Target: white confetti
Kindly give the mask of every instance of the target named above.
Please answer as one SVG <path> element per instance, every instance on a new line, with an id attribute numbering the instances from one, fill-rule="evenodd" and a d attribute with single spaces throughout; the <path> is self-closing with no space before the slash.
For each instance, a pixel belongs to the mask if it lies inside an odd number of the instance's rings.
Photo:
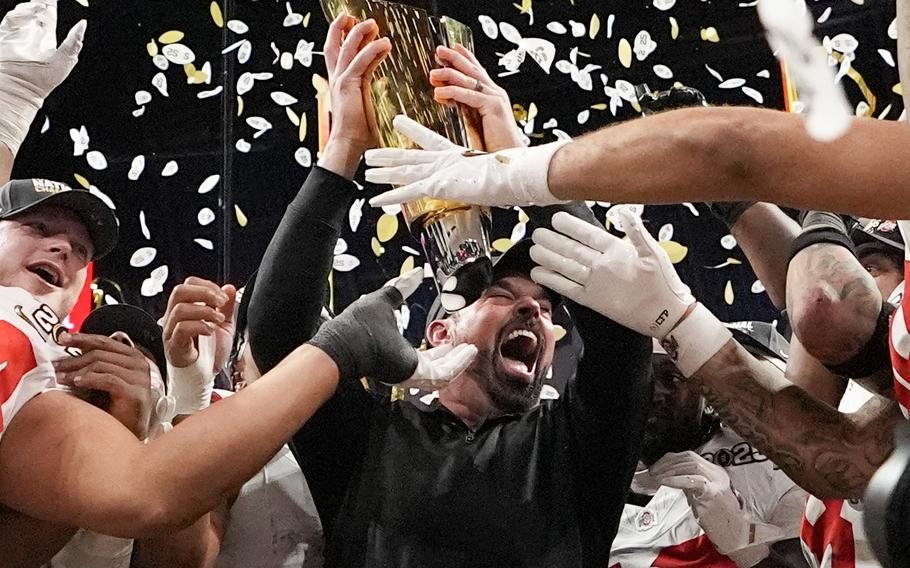
<path id="1" fill-rule="evenodd" d="M 542 125 L 542 128 L 547 129 L 553 128 L 559 125 L 555 118 L 551 118 L 546 122 Z"/>
<path id="2" fill-rule="evenodd" d="M 140 90 L 135 93 L 135 101 L 137 106 L 141 106 L 151 102 L 152 98 L 151 94 L 145 90 Z"/>
<path id="3" fill-rule="evenodd" d="M 290 2 L 286 2 L 286 8 L 288 13 L 283 22 L 283 27 L 290 27 L 301 24 L 303 21 L 303 15 L 293 12 Z"/>
<path id="4" fill-rule="evenodd" d="M 312 61 L 314 42 L 309 42 L 301 39 L 298 43 L 295 50 L 294 59 L 296 60 L 305 67 L 309 67 L 311 65 Z"/>
<path id="5" fill-rule="evenodd" d="M 888 28 L 887 33 L 890 39 L 895 40 L 898 38 L 897 31 L 896 17 L 891 23 Z"/>
<path id="6" fill-rule="evenodd" d="M 163 283 L 167 280 L 169 273 L 169 269 L 167 265 L 163 265 L 151 271 L 150 278 L 153 280 L 158 282 Z"/>
<path id="7" fill-rule="evenodd" d="M 855 109 L 855 116 L 860 117 L 867 116 L 870 110 L 869 104 L 865 101 L 860 101 L 857 105 Z"/>
<path id="8" fill-rule="evenodd" d="M 166 57 L 168 61 L 177 65 L 185 65 L 195 61 L 195 53 L 188 47 L 178 43 L 173 44 L 169 44 L 162 47 L 162 54 Z"/>
<path id="9" fill-rule="evenodd" d="M 817 23 L 821 24 L 826 22 L 829 18 L 831 14 L 832 10 L 832 7 L 828 6 L 822 14 L 817 20 Z"/>
<path id="10" fill-rule="evenodd" d="M 85 126 L 83 125 L 78 130 L 70 128 L 69 133 L 70 137 L 74 145 L 73 156 L 82 156 L 89 147 L 90 139 L 89 135 Z"/>
<path id="11" fill-rule="evenodd" d="M 486 15 L 479 15 L 478 20 L 481 24 L 482 30 L 487 37 L 494 40 L 497 39 L 499 33 L 498 28 L 494 20 L 490 17 Z"/>
<path id="12" fill-rule="evenodd" d="M 382 206 L 381 208 L 384 214 L 389 215 L 397 215 L 402 212 L 402 208 L 400 204 L 391 204 L 393 205 Z"/>
<path id="13" fill-rule="evenodd" d="M 226 23 L 227 28 L 233 32 L 241 35 L 247 33 L 249 29 L 248 25 L 242 21 L 233 19 Z"/>
<path id="14" fill-rule="evenodd" d="M 674 228 L 672 224 L 666 224 L 661 227 L 658 233 L 658 241 L 671 241 L 673 237 L 674 233 Z"/>
<path id="15" fill-rule="evenodd" d="M 312 158 L 311 153 L 309 149 L 305 147 L 302 147 L 295 151 L 294 157 L 298 164 L 306 168 L 311 167 L 312 163 Z"/>
<path id="16" fill-rule="evenodd" d="M 294 56 L 289 52 L 285 52 L 280 55 L 280 65 L 283 70 L 290 70 L 293 68 Z"/>
<path id="17" fill-rule="evenodd" d="M 244 139 L 241 138 L 236 142 L 235 146 L 237 150 L 243 153 L 248 153 L 251 149 L 251 144 Z"/>
<path id="18" fill-rule="evenodd" d="M 562 23 L 555 21 L 551 21 L 553 22 L 548 23 L 546 27 L 550 32 L 561 35 L 567 33 L 567 28 Z"/>
<path id="19" fill-rule="evenodd" d="M 671 69 L 665 65 L 660 64 L 653 66 L 653 72 L 660 78 L 669 80 L 673 78 L 673 73 Z"/>
<path id="20" fill-rule="evenodd" d="M 96 170 L 104 170 L 108 167 L 108 163 L 103 153 L 96 151 L 90 151 L 86 156 L 89 166 Z"/>
<path id="21" fill-rule="evenodd" d="M 644 61 L 649 55 L 655 51 L 658 43 L 654 42 L 649 32 L 642 30 L 637 35 L 634 41 L 633 50 L 638 61 Z"/>
<path id="22" fill-rule="evenodd" d="M 275 91 L 270 94 L 271 99 L 280 106 L 287 106 L 295 104 L 298 102 L 298 99 L 287 93 L 280 91 Z"/>
<path id="23" fill-rule="evenodd" d="M 42 128 L 41 129 L 41 134 L 43 134 L 47 132 L 50 128 L 50 122 L 49 117 L 45 116 Z"/>
<path id="24" fill-rule="evenodd" d="M 154 76 L 152 80 L 152 84 L 159 92 L 163 97 L 168 97 L 168 90 L 167 79 L 164 73 L 159 72 Z"/>
<path id="25" fill-rule="evenodd" d="M 724 80 L 720 73 L 716 71 L 712 68 L 706 64 L 705 67 L 711 75 L 715 77 L 719 82 L 723 82 Z"/>
<path id="26" fill-rule="evenodd" d="M 751 292 L 755 294 L 759 294 L 765 292 L 765 287 L 763 284 L 760 280 L 756 280 L 751 287 Z"/>
<path id="27" fill-rule="evenodd" d="M 169 68 L 170 64 L 168 60 L 165 56 L 161 54 L 156 54 L 152 60 L 154 65 L 161 70 L 165 71 Z"/>
<path id="28" fill-rule="evenodd" d="M 571 20 L 569 21 L 572 37 L 580 37 L 585 35 L 587 31 L 587 26 L 583 23 Z"/>
<path id="29" fill-rule="evenodd" d="M 132 110 L 132 115 L 137 118 L 138 118 L 144 115 L 146 108 L 145 106 L 144 106 L 140 108 L 133 111 Z"/>
<path id="30" fill-rule="evenodd" d="M 238 78 L 236 88 L 237 94 L 241 96 L 249 92 L 253 88 L 255 81 L 251 72 L 245 72 Z"/>
<path id="31" fill-rule="evenodd" d="M 174 175 L 179 171 L 179 167 L 176 161 L 172 160 L 166 164 L 162 170 L 161 175 L 163 177 L 170 177 Z"/>
<path id="32" fill-rule="evenodd" d="M 128 173 L 128 179 L 132 181 L 138 180 L 145 168 L 145 159 L 144 155 L 138 155 L 134 157 L 131 163 L 131 167 Z"/>
<path id="33" fill-rule="evenodd" d="M 333 255 L 338 255 L 342 254 L 346 252 L 348 248 L 346 241 L 342 238 L 338 238 L 334 248 Z"/>
<path id="34" fill-rule="evenodd" d="M 219 86 L 214 89 L 206 91 L 202 91 L 197 94 L 197 98 L 204 99 L 216 96 L 223 91 L 223 86 Z"/>
<path id="35" fill-rule="evenodd" d="M 200 185 L 197 191 L 198 194 L 205 194 L 209 192 L 217 185 L 220 180 L 220 175 L 214 174 L 207 177 Z"/>
<path id="36" fill-rule="evenodd" d="M 878 49 L 878 53 L 887 64 L 891 67 L 895 67 L 895 62 L 891 52 L 885 49 Z"/>
<path id="37" fill-rule="evenodd" d="M 608 39 L 612 39 L 613 33 L 613 26 L 615 22 L 615 14 L 610 14 L 608 18 L 607 31 L 607 37 Z"/>
<path id="38" fill-rule="evenodd" d="M 212 241 L 208 239 L 198 238 L 194 238 L 194 242 L 200 246 L 208 250 L 214 250 L 214 245 Z"/>
<path id="39" fill-rule="evenodd" d="M 157 249 L 150 247 L 143 247 L 136 250 L 131 257 L 130 265 L 135 268 L 141 268 L 147 266 L 153 262 L 157 254 Z"/>
<path id="40" fill-rule="evenodd" d="M 333 269 L 340 272 L 348 272 L 356 268 L 360 265 L 360 260 L 352 255 L 346 254 L 334 256 L 333 263 Z"/>
<path id="41" fill-rule="evenodd" d="M 150 232 L 146 223 L 146 217 L 144 211 L 140 211 L 139 217 L 140 225 L 140 229 L 144 237 L 148 240 L 152 239 L 151 238 Z"/>
<path id="42" fill-rule="evenodd" d="M 578 124 L 585 124 L 588 120 L 590 116 L 590 111 L 586 109 L 582 111 L 577 115 L 577 120 Z"/>
<path id="43" fill-rule="evenodd" d="M 359 227 L 363 214 L 362 209 L 366 199 L 356 199 L 349 210 L 348 218 L 351 231 L 356 233 Z"/>
<path id="44" fill-rule="evenodd" d="M 677 0 L 653 0 L 653 4 L 655 8 L 662 11 L 666 11 L 671 9 L 675 4 Z"/>
<path id="45" fill-rule="evenodd" d="M 770 78 L 770 72 L 767 70 L 762 70 L 756 74 L 757 77 L 766 78 Z"/>
<path id="46" fill-rule="evenodd" d="M 403 246 L 402 245 L 401 250 L 409 254 L 416 256 L 422 256 L 422 253 L 419 252 L 415 249 L 409 246 Z"/>
<path id="47" fill-rule="evenodd" d="M 727 235 L 721 238 L 720 243 L 723 248 L 727 250 L 733 250 L 737 246 L 737 242 L 735 238 L 731 235 Z"/>
<path id="48" fill-rule="evenodd" d="M 112 210 L 116 210 L 116 207 L 113 201 L 103 192 L 94 185 L 90 185 L 89 192 L 100 199 Z"/>
<path id="49" fill-rule="evenodd" d="M 252 43 L 248 40 L 244 40 L 241 45 L 237 52 L 237 59 L 240 64 L 246 64 L 249 60 L 251 56 L 252 52 Z"/>
<path id="50" fill-rule="evenodd" d="M 514 243 L 521 240 L 525 237 L 527 230 L 527 225 L 524 223 L 517 223 L 513 229 L 509 239 Z"/>
<path id="51" fill-rule="evenodd" d="M 746 80 L 739 78 L 734 78 L 723 81 L 724 82 L 720 83 L 719 88 L 726 89 L 732 89 L 739 88 L 746 84 Z"/>
<path id="52" fill-rule="evenodd" d="M 251 116 L 246 119 L 246 123 L 251 127 L 258 131 L 254 134 L 254 139 L 258 138 L 272 128 L 272 124 L 264 118 L 259 116 Z"/>
<path id="53" fill-rule="evenodd" d="M 206 226 L 212 223 L 216 218 L 215 213 L 209 208 L 207 207 L 200 210 L 197 215 L 197 219 L 198 223 L 202 226 Z"/>
<path id="54" fill-rule="evenodd" d="M 761 93 L 754 89 L 747 86 L 742 87 L 742 92 L 760 104 L 763 104 L 763 97 Z"/>
<path id="55" fill-rule="evenodd" d="M 141 295 L 144 297 L 153 297 L 163 292 L 163 286 L 162 284 L 151 279 L 147 277 L 143 282 L 141 286 Z"/>

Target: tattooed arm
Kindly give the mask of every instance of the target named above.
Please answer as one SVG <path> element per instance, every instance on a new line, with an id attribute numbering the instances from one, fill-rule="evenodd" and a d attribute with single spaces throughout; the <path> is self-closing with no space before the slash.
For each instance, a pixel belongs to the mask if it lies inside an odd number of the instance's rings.
<path id="1" fill-rule="evenodd" d="M 819 498 L 860 498 L 871 476 L 893 449 L 892 431 L 901 418 L 896 402 L 880 396 L 873 397 L 858 413 L 845 414 L 817 400 L 785 379 L 779 370 L 754 358 L 734 341 L 730 342 L 690 378 L 703 392 L 708 401 L 720 414 L 723 420 L 745 439 L 754 444 L 801 487 Z"/>
<path id="2" fill-rule="evenodd" d="M 845 362 L 858 353 L 873 335 L 882 307 L 882 298 L 874 280 L 850 251 L 839 245 L 821 243 L 804 248 L 790 262 L 787 278 L 787 306 L 794 333 L 809 353 L 824 364 L 833 365 Z"/>

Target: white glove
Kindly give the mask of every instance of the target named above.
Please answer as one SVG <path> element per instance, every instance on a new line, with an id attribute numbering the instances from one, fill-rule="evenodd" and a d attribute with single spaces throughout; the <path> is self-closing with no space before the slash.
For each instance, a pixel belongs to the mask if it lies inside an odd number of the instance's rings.
<path id="1" fill-rule="evenodd" d="M 752 566 L 767 556 L 769 552 L 766 544 L 784 537 L 781 529 L 755 520 L 745 511 L 731 485 L 729 477 L 724 468 L 713 464 L 694 452 L 687 451 L 680 453 L 668 453 L 649 468 L 650 475 L 662 485 L 682 490 L 700 525 L 720 553 L 730 556 L 741 566 Z"/>
<path id="2" fill-rule="evenodd" d="M 178 415 L 189 415 L 205 409 L 210 405 L 215 376 L 213 372 L 216 348 L 214 335 L 199 335 L 197 339 L 198 343 L 198 355 L 194 363 L 186 367 L 173 367 L 169 361 L 167 367 L 170 386 L 170 394 L 175 400 L 175 407 L 174 412 Z"/>
<path id="3" fill-rule="evenodd" d="M 536 229 L 532 236 L 535 245 L 530 250 L 531 258 L 541 266 L 532 269 L 531 276 L 534 281 L 594 310 L 635 331 L 658 339 L 679 368 L 686 376 L 691 376 L 732 337 L 731 332 L 704 307 L 698 305 L 682 320 L 696 301 L 688 287 L 681 282 L 666 253 L 643 226 L 641 219 L 627 208 L 622 208 L 619 216 L 630 240 L 626 242 L 565 212 L 558 213 L 552 217 L 552 225 L 559 233 L 546 229 Z"/>
<path id="4" fill-rule="evenodd" d="M 426 351 L 418 352 L 419 361 L 418 366 L 411 378 L 397 385 L 402 388 L 416 388 L 427 391 L 439 390 L 456 378 L 471 365 L 479 350 L 472 344 L 460 344 L 456 346 L 449 344 L 443 344 Z"/>
<path id="5" fill-rule="evenodd" d="M 759 0 L 757 7 L 759 17 L 766 30 L 768 42 L 779 58 L 787 65 L 801 98 L 807 103 L 808 110 L 806 128 L 811 137 L 822 142 L 831 142 L 846 133 L 852 123 L 853 114 L 841 85 L 837 83 L 827 63 L 824 50 L 812 33 L 814 22 L 803 0 Z"/>
<path id="6" fill-rule="evenodd" d="M 65 80 L 78 60 L 87 23 L 83 19 L 71 29 L 58 49 L 56 44 L 57 0 L 33 0 L 18 5 L 5 15 L 0 25 L 0 139 L 15 155 L 28 132 L 31 124 L 49 93 Z"/>
<path id="7" fill-rule="evenodd" d="M 547 205 L 567 202 L 554 197 L 549 191 L 547 178 L 551 159 L 555 152 L 569 142 L 561 141 L 530 148 L 523 147 L 505 150 L 490 154 L 474 151 L 458 146 L 403 115 L 397 115 L 393 122 L 396 130 L 419 145 L 423 150 L 390 148 L 368 150 L 365 154 L 366 164 L 378 167 L 366 170 L 366 178 L 369 182 L 403 186 L 371 199 L 370 204 L 375 207 L 409 202 L 426 196 L 476 205 Z"/>

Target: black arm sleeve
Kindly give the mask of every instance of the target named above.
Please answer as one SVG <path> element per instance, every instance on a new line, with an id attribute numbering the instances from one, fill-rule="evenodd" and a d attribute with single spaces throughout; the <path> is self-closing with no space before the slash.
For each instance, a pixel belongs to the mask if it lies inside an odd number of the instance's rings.
<path id="1" fill-rule="evenodd" d="M 650 358 L 652 340 L 624 327 L 592 310 L 569 301 L 567 307 L 584 346 L 574 379 L 568 382 L 560 410 L 566 412 L 574 447 L 575 465 L 575 482 L 586 565 L 606 565 L 634 471 L 637 465 L 644 428 L 650 408 L 651 389 L 650 378 Z M 592 224 L 600 226 L 590 209 L 582 201 L 557 206 L 524 208 L 533 225 L 549 227 L 549 220 L 556 212 L 566 211 Z"/>
<path id="2" fill-rule="evenodd" d="M 276 365 L 293 350 L 310 339 L 318 328 L 320 315 L 327 296 L 327 278 L 332 267 L 335 245 L 341 231 L 347 212 L 356 192 L 356 184 L 318 166 L 313 168 L 302 188 L 289 206 L 263 257 L 252 295 L 248 313 L 248 329 L 252 354 L 259 370 L 264 374 Z"/>

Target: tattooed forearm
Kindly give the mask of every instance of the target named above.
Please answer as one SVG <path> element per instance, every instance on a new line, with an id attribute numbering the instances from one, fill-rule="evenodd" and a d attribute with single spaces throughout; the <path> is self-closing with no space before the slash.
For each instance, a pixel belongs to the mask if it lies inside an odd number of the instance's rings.
<path id="1" fill-rule="evenodd" d="M 758 361 L 732 340 L 690 379 L 702 389 L 708 401 L 734 430 L 757 447 L 804 489 L 820 498 L 860 498 L 871 475 L 893 449 L 892 432 L 900 417 L 896 404 L 878 397 L 855 415 L 847 415 L 813 398 L 804 391 L 788 382 L 777 369 Z"/>

